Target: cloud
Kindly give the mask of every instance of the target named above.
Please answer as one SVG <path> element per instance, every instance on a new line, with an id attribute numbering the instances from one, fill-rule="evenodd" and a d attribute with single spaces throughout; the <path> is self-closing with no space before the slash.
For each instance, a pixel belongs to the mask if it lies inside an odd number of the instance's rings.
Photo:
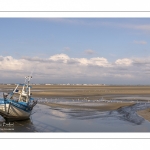
<path id="1" fill-rule="evenodd" d="M 70 60 L 73 60 L 80 64 L 81 65 L 88 65 L 89 64 L 89 60 L 85 58 L 74 58 Z"/>
<path id="2" fill-rule="evenodd" d="M 89 64 L 92 65 L 102 66 L 107 67 L 111 66 L 111 65 L 106 58 L 100 57 L 102 58 L 98 57 L 95 57 L 97 58 L 92 58 L 89 60 Z"/>
<path id="3" fill-rule="evenodd" d="M 0 61 L 3 61 L 4 59 L 1 55 L 0 57 Z"/>
<path id="4" fill-rule="evenodd" d="M 94 50 L 88 49 L 89 50 L 85 50 L 84 53 L 90 55 L 94 54 L 96 52 Z"/>
<path id="5" fill-rule="evenodd" d="M 4 57 L 0 56 L 1 61 L 0 62 L 0 69 L 3 70 L 22 70 L 23 62 L 24 61 L 20 62 L 19 60 L 12 58 L 14 57 L 8 56 Z"/>
<path id="6" fill-rule="evenodd" d="M 60 61 L 61 63 L 61 61 L 65 63 L 67 63 L 67 60 L 70 59 L 69 56 L 68 56 L 65 54 L 56 54 L 58 55 L 54 55 L 49 58 L 49 60 L 58 61 Z"/>
<path id="7" fill-rule="evenodd" d="M 133 60 L 133 64 L 136 65 L 150 65 L 150 58 L 134 58 Z"/>
<path id="8" fill-rule="evenodd" d="M 134 44 L 139 44 L 144 45 L 148 43 L 145 41 L 133 41 Z"/>
<path id="9" fill-rule="evenodd" d="M 96 57 L 88 59 L 86 58 L 70 58 L 68 55 L 64 54 L 57 54 L 52 56 L 48 59 L 54 62 L 60 62 L 68 64 L 72 64 L 83 65 L 90 66 L 88 65 L 99 66 L 103 66 L 108 67 L 110 65 L 106 58 L 100 57 Z"/>
<path id="10" fill-rule="evenodd" d="M 31 57 L 33 58 L 29 57 L 22 57 L 22 59 L 30 61 L 41 62 L 49 62 L 49 60 L 48 59 L 44 59 L 37 57 Z"/>
<path id="11" fill-rule="evenodd" d="M 135 77 L 131 74 L 118 74 L 118 73 L 114 75 L 114 77 L 121 78 L 133 78 Z"/>
<path id="12" fill-rule="evenodd" d="M 133 61 L 131 59 L 125 58 L 123 59 L 119 59 L 115 61 L 116 66 L 117 65 L 120 65 L 125 66 L 123 65 L 128 66 L 132 65 Z"/>
<path id="13" fill-rule="evenodd" d="M 137 83 L 149 81 L 148 76 L 150 65 L 150 58 L 128 58 L 118 59 L 113 62 L 109 62 L 106 58 L 102 57 L 82 58 L 72 58 L 67 55 L 62 53 L 63 54 L 57 54 L 44 59 L 39 57 L 25 57 L 18 59 L 16 59 L 11 56 L 5 56 L 7 57 L 0 56 L 0 67 L 1 75 L 0 82 L 9 81 L 15 82 L 16 81 L 23 81 L 19 79 L 24 79 L 24 76 L 30 75 L 30 74 L 34 69 L 33 76 L 34 82 L 37 82 L 44 83 L 42 82 L 61 83 L 109 83 L 107 84 L 114 83 L 126 83 L 124 84 L 136 82 Z"/>

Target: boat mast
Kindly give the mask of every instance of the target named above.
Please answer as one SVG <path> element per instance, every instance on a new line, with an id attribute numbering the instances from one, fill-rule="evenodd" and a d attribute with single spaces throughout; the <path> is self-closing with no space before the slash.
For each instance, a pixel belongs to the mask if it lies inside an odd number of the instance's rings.
<path id="1" fill-rule="evenodd" d="M 28 93 L 30 97 L 30 88 L 29 84 L 30 80 L 32 77 L 33 76 L 28 76 L 28 82 L 27 86 L 28 90 L 29 93 Z"/>
<path id="2" fill-rule="evenodd" d="M 30 96 L 30 88 L 29 84 L 30 80 L 32 77 L 33 76 L 27 76 L 26 78 L 25 76 L 25 81 L 23 86 L 22 91 L 20 94 L 19 100 L 20 100 L 23 93 L 26 93 L 27 94 L 27 98 L 29 102 Z"/>

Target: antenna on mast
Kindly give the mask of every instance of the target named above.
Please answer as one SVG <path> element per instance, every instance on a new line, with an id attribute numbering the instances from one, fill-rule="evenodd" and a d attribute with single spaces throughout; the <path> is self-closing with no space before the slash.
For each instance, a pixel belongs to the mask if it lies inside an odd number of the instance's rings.
<path id="1" fill-rule="evenodd" d="M 33 76 L 27 76 L 26 75 L 24 84 L 26 84 L 27 80 L 28 82 L 28 86 L 29 84 L 29 82 L 32 77 Z"/>
<path id="2" fill-rule="evenodd" d="M 29 85 L 29 82 L 32 77 L 32 75 L 35 69 L 35 67 L 34 67 L 30 74 L 30 76 L 27 76 L 26 75 L 25 80 L 24 84 L 26 84 L 27 80 Z"/>
<path id="3" fill-rule="evenodd" d="M 35 67 L 38 65 L 34 66 L 33 70 L 32 70 L 30 75 L 32 79 L 32 75 L 35 69 Z"/>

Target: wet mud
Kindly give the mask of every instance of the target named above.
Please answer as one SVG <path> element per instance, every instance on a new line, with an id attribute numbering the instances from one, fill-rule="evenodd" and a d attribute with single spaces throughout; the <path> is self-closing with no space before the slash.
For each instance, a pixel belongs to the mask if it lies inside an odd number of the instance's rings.
<path id="1" fill-rule="evenodd" d="M 89 108 L 83 108 L 83 110 L 81 106 L 79 110 L 75 107 L 69 107 L 65 108 L 59 107 L 54 107 L 47 105 L 49 103 L 47 99 L 47 101 L 40 102 L 40 104 L 37 104 L 34 108 L 32 112 L 32 114 L 29 120 L 9 122 L 6 122 L 1 116 L 0 119 L 0 132 L 150 132 L 150 122 L 149 122 L 142 117 L 137 114 L 137 111 L 147 109 L 145 108 L 150 108 L 150 103 L 144 103 L 146 102 L 140 103 L 136 103 L 129 106 L 122 107 L 116 110 L 101 111 L 101 110 Z M 75 102 L 71 101 L 70 100 L 69 105 L 77 105 L 84 106 L 86 105 L 90 106 L 105 105 L 105 103 L 101 101 L 97 102 L 88 102 L 88 105 L 86 101 L 80 102 Z M 53 104 L 60 103 L 58 104 L 68 103 L 67 101 L 65 102 L 59 100 L 57 102 L 52 99 L 53 100 Z"/>

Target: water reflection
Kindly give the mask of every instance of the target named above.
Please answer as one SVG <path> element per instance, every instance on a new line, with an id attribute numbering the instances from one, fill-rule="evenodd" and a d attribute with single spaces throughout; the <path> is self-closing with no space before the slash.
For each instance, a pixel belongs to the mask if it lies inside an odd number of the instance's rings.
<path id="1" fill-rule="evenodd" d="M 136 114 L 136 111 L 147 108 L 150 108 L 150 104 L 142 104 L 138 103 L 134 105 L 129 107 L 124 107 L 114 111 L 106 111 L 102 112 L 97 110 L 87 109 L 83 109 L 57 108 L 51 107 L 46 105 L 38 104 L 34 107 L 32 114 L 29 120 L 21 121 L 15 121 L 14 124 L 14 130 L 7 130 L 8 128 L 4 130 L 3 131 L 4 127 L 0 127 L 2 133 L 3 132 L 149 132 L 150 130 L 150 122 L 149 122 L 145 120 L 141 117 Z M 0 124 L 1 124 L 6 121 L 1 117 L 0 118 Z"/>
<path id="2" fill-rule="evenodd" d="M 136 114 L 136 111 L 150 107 L 150 104 L 144 105 L 146 104 L 136 104 L 132 106 L 128 107 L 124 107 L 114 111 L 104 111 L 104 112 L 88 109 L 80 109 L 56 108 L 52 108 L 48 106 L 44 105 L 40 105 L 38 104 L 35 110 L 37 112 L 33 114 L 32 119 L 34 124 L 36 124 L 36 130 L 39 130 L 37 122 L 41 121 L 40 122 L 41 124 L 45 123 L 51 128 L 46 131 L 51 132 L 55 132 L 53 131 L 60 132 L 67 132 L 65 131 L 72 132 L 125 132 L 123 131 L 132 132 L 139 132 L 150 131 L 150 123 L 141 117 Z M 41 129 L 42 133 L 45 130 Z"/>
<path id="3" fill-rule="evenodd" d="M 135 105 L 128 107 L 124 107 L 114 111 L 104 111 L 104 112 L 93 110 L 77 110 L 59 109 L 59 111 L 69 115 L 69 118 L 72 119 L 77 119 L 82 120 L 93 119 L 108 118 L 109 117 L 113 118 L 117 118 L 119 120 L 123 120 L 128 121 L 135 124 L 139 125 L 143 123 L 145 120 L 141 116 L 137 115 L 136 111 L 143 109 L 148 108 L 150 107 L 150 104 L 145 106 L 146 105 L 140 104 L 135 104 Z"/>

